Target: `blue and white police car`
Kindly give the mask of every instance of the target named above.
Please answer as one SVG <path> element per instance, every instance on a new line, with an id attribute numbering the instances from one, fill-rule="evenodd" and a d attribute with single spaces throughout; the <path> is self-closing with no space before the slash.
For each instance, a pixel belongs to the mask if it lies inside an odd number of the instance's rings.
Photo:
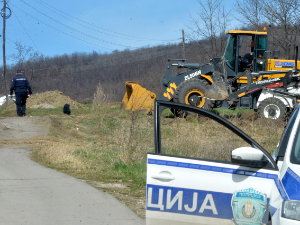
<path id="1" fill-rule="evenodd" d="M 286 127 L 279 143 L 273 156 L 272 156 L 256 142 L 243 132 L 226 120 L 208 111 L 191 106 L 161 101 L 155 101 L 155 153 L 147 153 L 147 184 L 146 225 L 213 224 L 238 224 L 242 225 L 267 224 L 300 224 L 300 106 L 296 108 Z M 229 161 L 200 158 L 195 158 L 165 154 L 161 139 L 161 113 L 164 108 L 184 110 L 210 118 L 222 125 L 225 133 L 227 128 L 246 142 L 250 146 L 241 146 L 232 150 Z"/>

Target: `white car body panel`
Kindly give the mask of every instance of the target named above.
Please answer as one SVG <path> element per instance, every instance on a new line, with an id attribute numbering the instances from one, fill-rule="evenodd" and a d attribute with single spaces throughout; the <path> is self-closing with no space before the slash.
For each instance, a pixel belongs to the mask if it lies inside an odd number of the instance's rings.
<path id="1" fill-rule="evenodd" d="M 235 191 L 251 188 L 266 195 L 268 203 L 273 190 L 275 190 L 275 194 L 280 195 L 278 189 L 274 186 L 278 185 L 282 189 L 282 185 L 278 180 L 278 171 L 262 169 L 251 169 L 235 165 L 211 162 L 206 161 L 148 154 L 147 181 L 147 209 L 146 213 L 147 221 L 147 225 L 153 224 L 157 225 L 162 224 L 168 224 L 167 221 L 178 221 L 178 217 L 186 224 L 192 224 L 196 223 L 201 224 L 233 224 L 232 199 Z M 151 178 L 163 171 L 169 173 L 176 178 L 169 182 Z M 266 224 L 267 218 L 267 208 L 266 208 L 263 219 Z M 189 220 L 187 215 L 194 215 Z M 197 201 L 193 199 L 197 194 Z M 161 213 L 168 212 L 168 214 Z"/>

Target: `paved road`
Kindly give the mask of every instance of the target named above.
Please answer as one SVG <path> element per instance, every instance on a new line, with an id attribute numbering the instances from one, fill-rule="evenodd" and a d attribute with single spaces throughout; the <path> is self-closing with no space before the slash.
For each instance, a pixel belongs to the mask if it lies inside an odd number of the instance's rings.
<path id="1" fill-rule="evenodd" d="M 29 155 L 31 150 L 25 147 L 17 147 L 12 146 L 0 148 L 0 224 L 11 225 L 9 224 L 19 225 L 23 224 L 38 225 L 56 224 L 57 225 L 67 225 L 86 224 L 91 225 L 95 224 L 106 225 L 144 225 L 145 221 L 140 218 L 128 208 L 111 196 L 90 186 L 84 182 L 59 172 L 44 167 L 30 160 Z M 6 123 L 5 127 L 10 126 L 5 119 L 0 119 L 0 125 Z M 35 124 L 31 124 L 30 133 L 31 137 L 34 129 Z M 0 129 L 0 137 L 4 131 L 4 134 L 6 129 Z M 22 130 L 22 139 L 26 136 Z M 29 126 L 23 121 L 23 126 Z M 12 132 L 11 126 L 8 131 Z M 23 118 L 15 118 L 18 120 Z"/>

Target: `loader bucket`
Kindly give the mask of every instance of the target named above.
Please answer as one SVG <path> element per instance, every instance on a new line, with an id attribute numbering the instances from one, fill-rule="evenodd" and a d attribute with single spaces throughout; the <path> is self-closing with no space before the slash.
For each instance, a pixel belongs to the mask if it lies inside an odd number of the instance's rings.
<path id="1" fill-rule="evenodd" d="M 131 82 L 127 81 L 125 84 L 126 88 L 126 92 L 122 101 L 121 105 L 121 109 L 123 109 L 135 111 L 142 111 L 146 113 L 147 114 L 151 114 L 154 110 L 154 100 L 156 99 L 156 95 L 152 92 L 142 87 L 136 82 Z"/>
<path id="2" fill-rule="evenodd" d="M 219 81 L 215 82 L 211 85 L 210 89 L 207 90 L 204 94 L 205 97 L 210 99 L 213 100 L 222 100 L 220 101 L 226 100 L 229 96 L 228 92 L 224 83 L 222 82 L 217 82 Z"/>

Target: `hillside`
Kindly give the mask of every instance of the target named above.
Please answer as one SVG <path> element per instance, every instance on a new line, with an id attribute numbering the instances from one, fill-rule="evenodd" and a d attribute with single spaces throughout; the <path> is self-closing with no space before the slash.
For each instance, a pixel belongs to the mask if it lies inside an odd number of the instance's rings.
<path id="1" fill-rule="evenodd" d="M 160 81 L 165 69 L 165 64 L 168 58 L 179 58 L 181 54 L 181 46 L 173 45 L 169 46 L 160 46 L 152 48 L 146 48 L 133 51 L 126 51 L 120 52 L 116 51 L 110 54 L 99 54 L 95 52 L 90 54 L 86 53 L 74 53 L 70 55 L 66 55 L 49 58 L 41 56 L 32 62 L 27 62 L 28 66 L 24 69 L 24 74 L 28 79 L 32 87 L 33 93 L 58 90 L 69 96 L 73 99 L 79 102 L 91 102 L 94 93 L 99 82 L 103 86 L 109 102 L 116 102 L 121 101 L 125 92 L 125 81 L 136 81 L 155 92 L 159 93 L 160 89 Z M 18 66 L 14 66 L 9 69 L 7 73 L 8 81 L 12 79 Z M 0 83 L 0 93 L 5 93 L 4 83 Z M 9 87 L 11 82 L 7 82 Z"/>
<path id="2" fill-rule="evenodd" d="M 209 38 L 199 39 L 196 38 L 185 44 L 184 51 L 181 43 L 177 44 L 169 44 L 150 47 L 145 47 L 134 50 L 114 51 L 110 53 L 99 53 L 95 51 L 91 53 L 79 52 L 52 57 L 46 57 L 42 55 L 38 55 L 32 60 L 24 62 L 22 67 L 25 75 L 31 83 L 33 93 L 38 93 L 58 90 L 78 102 L 83 103 L 87 103 L 92 101 L 97 86 L 100 82 L 105 92 L 107 102 L 120 102 L 125 94 L 125 81 L 135 81 L 144 87 L 156 94 L 160 94 L 161 79 L 165 71 L 165 66 L 168 58 L 185 58 L 189 60 L 188 62 L 203 63 L 208 63 L 210 58 L 222 56 L 226 43 L 226 33 L 216 36 L 212 36 L 213 40 Z M 281 26 L 276 27 L 272 27 L 268 41 L 269 50 L 281 50 L 281 58 L 293 58 L 295 54 L 294 47 L 299 44 L 300 40 L 294 32 L 292 28 L 289 31 L 294 39 L 293 44 L 288 48 L 280 43 L 283 31 Z M 7 85 L 9 90 L 11 79 L 14 77 L 16 70 L 22 68 L 18 63 L 9 67 L 7 71 Z M 0 95 L 4 95 L 5 91 L 4 82 L 0 82 Z M 214 52 L 211 51 L 211 40 L 214 41 Z M 254 30 L 250 27 L 244 27 L 243 30 Z M 176 74 L 181 71 L 175 71 Z"/>

